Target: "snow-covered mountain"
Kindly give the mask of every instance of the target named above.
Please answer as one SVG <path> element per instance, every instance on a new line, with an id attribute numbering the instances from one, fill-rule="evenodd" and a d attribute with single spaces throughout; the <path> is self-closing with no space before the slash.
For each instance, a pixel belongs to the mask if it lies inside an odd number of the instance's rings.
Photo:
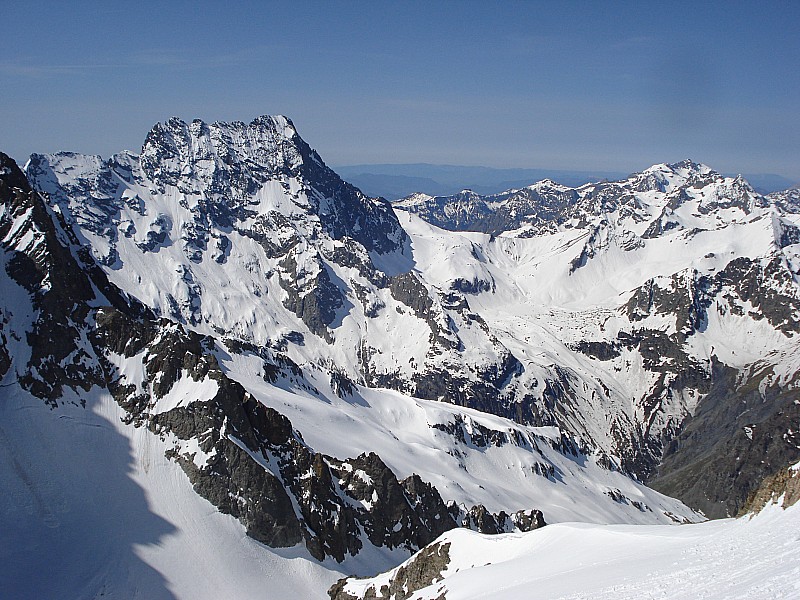
<path id="1" fill-rule="evenodd" d="M 23 174 L 8 157 L 0 156 L 0 234 L 3 250 L 0 363 L 6 400 L 2 430 L 3 468 L 18 500 L 1 514 L 31 569 L 44 565 L 52 538 L 81 546 L 52 587 L 92 596 L 106 588 L 128 596 L 136 574 L 147 574 L 146 596 L 196 596 L 191 558 L 202 556 L 221 590 L 235 571 L 245 590 L 256 589 L 251 569 L 273 576 L 290 571 L 312 598 L 345 574 L 371 575 L 396 565 L 456 526 L 494 535 L 568 521 L 649 525 L 700 520 L 698 513 L 640 483 L 644 479 L 713 516 L 736 513 L 763 478 L 800 459 L 796 377 L 800 220 L 792 194 L 760 197 L 741 178 L 725 178 L 698 164 L 660 165 L 622 181 L 567 188 L 546 181 L 489 199 L 465 193 L 453 202 L 417 196 L 395 205 L 365 196 L 330 170 L 284 117 L 262 117 L 249 124 L 170 120 L 153 128 L 139 154 L 124 152 L 109 159 L 68 153 L 32 156 Z M 82 494 L 45 481 L 79 481 L 110 508 L 125 506 L 102 481 L 119 470 L 114 480 L 134 504 L 131 526 L 142 520 L 142 540 L 111 535 L 101 569 L 85 559 L 102 534 L 76 543 L 74 533 L 87 526 Z M 23 575 L 4 574 L 3 584 L 14 590 Z M 139 553 L 115 546 L 150 544 Z M 97 459 L 98 478 L 84 472 Z M 112 529 L 112 509 L 101 511 Z M 44 535 L 53 522 L 60 536 Z"/>
<path id="2" fill-rule="evenodd" d="M 735 514 L 757 482 L 771 471 L 789 464 L 797 455 L 796 361 L 798 322 L 798 213 L 795 195 L 792 191 L 765 197 L 754 192 L 744 179 L 724 177 L 703 165 L 687 161 L 671 165 L 658 165 L 621 181 L 590 184 L 573 189 L 546 181 L 484 198 L 467 192 L 446 199 L 413 195 L 395 206 L 458 235 L 442 236 L 439 229 L 419 230 L 437 249 L 430 252 L 440 263 L 469 264 L 473 270 L 461 269 L 461 277 L 472 282 L 470 304 L 506 346 L 528 353 L 525 371 L 564 391 L 558 395 L 578 405 L 577 411 L 555 404 L 556 422 L 619 455 L 631 471 L 713 515 Z M 442 286 L 452 277 L 432 261 L 428 271 L 439 275 Z M 603 418 L 598 418 L 598 398 L 602 399 Z"/>

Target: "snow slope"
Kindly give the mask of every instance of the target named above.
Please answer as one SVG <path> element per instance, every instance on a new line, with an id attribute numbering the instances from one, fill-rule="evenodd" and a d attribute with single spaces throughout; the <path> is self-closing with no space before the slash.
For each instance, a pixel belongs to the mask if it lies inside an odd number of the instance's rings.
<path id="1" fill-rule="evenodd" d="M 755 516 L 674 527 L 654 526 L 601 526 L 568 522 L 523 534 L 508 534 L 490 537 L 462 530 L 447 533 L 434 543 L 440 546 L 448 545 L 449 560 L 440 580 L 415 592 L 409 598 L 415 600 L 445 597 L 449 600 L 541 600 L 636 600 L 647 598 L 730 600 L 763 600 L 800 597 L 800 506 L 794 505 L 785 510 L 773 504 Z M 390 584 L 394 571 L 369 580 L 349 580 L 344 590 L 360 599 L 371 585 L 377 589 Z"/>
<path id="2" fill-rule="evenodd" d="M 54 599 L 58 598 L 183 599 L 225 598 L 238 599 L 322 598 L 328 585 L 347 572 L 373 572 L 395 565 L 400 556 L 371 554 L 368 566 L 355 559 L 345 566 L 330 559 L 322 563 L 311 558 L 303 547 L 272 549 L 247 536 L 241 524 L 196 494 L 181 467 L 164 456 L 169 446 L 145 428 L 122 424 L 123 411 L 107 393 L 96 390 L 86 396 L 87 407 L 68 405 L 53 411 L 12 384 L 5 388 L 0 410 L 0 477 L 3 481 L 4 501 L 0 507 L 0 588 L 6 598 Z"/>
<path id="3" fill-rule="evenodd" d="M 571 441 L 556 428 L 523 426 L 505 418 L 440 402 L 417 399 L 391 390 L 357 387 L 352 395 L 341 398 L 331 391 L 326 377 L 308 376 L 315 392 L 285 383 L 268 384 L 258 374 L 258 363 L 240 355 L 227 354 L 222 363 L 229 376 L 241 383 L 259 401 L 287 416 L 315 450 L 342 460 L 366 452 L 376 452 L 400 479 L 415 473 L 434 485 L 445 500 L 467 507 L 480 503 L 490 511 L 511 513 L 521 509 L 540 509 L 548 523 L 576 520 L 601 523 L 670 523 L 701 518 L 680 503 L 656 492 L 616 470 L 609 470 L 591 450 L 571 448 Z"/>
<path id="4" fill-rule="evenodd" d="M 390 568 L 408 556 L 408 551 L 371 547 L 340 564 L 329 558 L 322 562 L 312 559 L 303 545 L 276 550 L 247 537 L 241 524 L 195 493 L 182 468 L 164 455 L 174 441 L 123 422 L 125 413 L 108 393 L 96 389 L 82 396 L 87 408 L 68 402 L 53 411 L 6 379 L 0 417 L 0 471 L 6 500 L 0 509 L 0 528 L 3 532 L 0 568 L 0 586 L 15 598 L 115 598 L 284 598 L 293 594 L 305 598 L 320 598 L 337 579 L 348 574 L 370 575 Z M 434 483 L 446 498 L 473 504 L 481 499 L 493 510 L 543 506 L 548 520 L 581 519 L 598 522 L 670 522 L 664 510 L 678 518 L 695 517 L 679 503 L 592 463 L 579 465 L 545 444 L 557 432 L 529 430 L 543 454 L 519 447 L 479 448 L 459 444 L 447 435 L 430 429 L 424 419 L 448 420 L 458 409 L 413 400 L 391 392 L 366 392 L 363 403 L 348 406 L 255 389 L 267 403 L 283 406 L 300 423 L 311 443 L 344 459 L 364 449 L 380 452 L 401 476 L 415 472 Z M 507 431 L 514 424 L 468 410 L 466 418 Z M 529 470 L 536 462 L 555 465 L 560 477 L 552 481 Z M 651 508 L 641 511 L 603 494 L 613 489 Z"/>

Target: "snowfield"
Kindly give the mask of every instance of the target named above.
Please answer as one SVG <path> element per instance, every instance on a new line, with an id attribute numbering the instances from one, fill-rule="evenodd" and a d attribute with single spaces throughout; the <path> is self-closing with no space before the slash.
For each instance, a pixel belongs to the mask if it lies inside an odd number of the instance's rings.
<path id="1" fill-rule="evenodd" d="M 658 493 L 618 471 L 609 470 L 599 465 L 596 456 L 573 456 L 558 450 L 562 434 L 556 427 L 525 427 L 501 417 L 439 402 L 418 399 L 390 390 L 357 387 L 354 395 L 343 399 L 330 392 L 322 392 L 328 384 L 324 378 L 311 379 L 318 393 L 295 389 L 286 389 L 265 383 L 239 354 L 221 362 L 229 374 L 264 404 L 286 415 L 314 449 L 342 460 L 366 452 L 376 452 L 400 479 L 415 473 L 436 487 L 443 499 L 468 507 L 480 503 L 492 512 L 537 508 L 542 511 L 547 522 L 577 521 L 600 523 L 668 523 L 703 520 L 701 516 L 678 501 Z M 519 439 L 523 442 L 480 446 L 471 440 L 470 432 L 477 436 L 478 428 L 508 435 L 509 439 Z M 460 440 L 439 428 L 460 425 L 465 430 L 465 441 Z"/>

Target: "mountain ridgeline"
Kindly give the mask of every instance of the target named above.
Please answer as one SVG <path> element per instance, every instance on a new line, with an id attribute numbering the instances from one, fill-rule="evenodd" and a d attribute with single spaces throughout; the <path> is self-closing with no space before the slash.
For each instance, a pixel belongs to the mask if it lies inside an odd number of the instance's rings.
<path id="1" fill-rule="evenodd" d="M 249 536 L 272 548 L 300 546 L 312 558 L 347 564 L 359 555 L 406 557 L 451 528 L 464 527 L 487 533 L 531 530 L 556 521 L 667 523 L 701 518 L 682 503 L 643 486 L 642 481 L 712 517 L 738 513 L 765 478 L 800 460 L 797 362 L 800 355 L 800 202 L 795 191 L 761 196 L 743 178 L 729 178 L 693 161 L 656 166 L 625 179 L 570 188 L 547 180 L 496 195 L 412 196 L 395 203 L 368 197 L 330 170 L 285 117 L 261 117 L 248 124 L 170 120 L 151 129 L 139 154 L 124 152 L 107 159 L 71 153 L 32 156 L 23 170 L 0 154 L 0 233 L 4 259 L 0 374 L 19 400 L 45 403 L 53 416 L 86 412 L 86 397 L 98 394 L 118 410 L 127 432 L 143 431 L 182 472 L 196 493 L 241 523 Z"/>

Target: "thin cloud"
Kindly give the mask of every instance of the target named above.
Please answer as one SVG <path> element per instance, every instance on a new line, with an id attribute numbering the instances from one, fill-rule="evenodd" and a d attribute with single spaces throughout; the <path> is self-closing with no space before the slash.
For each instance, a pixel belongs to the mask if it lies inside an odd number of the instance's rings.
<path id="1" fill-rule="evenodd" d="M 91 74 L 101 70 L 114 69 L 158 68 L 188 70 L 229 67 L 249 64 L 263 59 L 265 55 L 281 50 L 280 46 L 259 45 L 228 53 L 198 57 L 195 51 L 188 49 L 152 49 L 139 51 L 124 60 L 102 63 L 37 64 L 25 59 L 0 61 L 0 74 L 16 77 L 35 78 L 43 78 L 57 76 L 74 76 Z"/>
<path id="2" fill-rule="evenodd" d="M 6 61 L 0 63 L 0 73 L 8 75 L 35 78 L 48 77 L 56 75 L 79 75 L 103 69 L 113 68 L 116 65 L 108 64 L 97 64 L 93 63 L 79 64 L 43 64 L 38 65 Z"/>
<path id="3" fill-rule="evenodd" d="M 249 47 L 233 52 L 214 54 L 199 57 L 194 49 L 152 49 L 135 53 L 125 66 L 136 67 L 158 67 L 186 69 L 218 68 L 245 65 L 260 61 L 271 54 L 288 49 L 284 46 L 274 45 L 259 45 Z"/>
<path id="4" fill-rule="evenodd" d="M 139 51 L 133 54 L 128 62 L 129 66 L 169 67 L 187 65 L 190 61 L 190 54 L 186 51 L 170 49 L 148 49 L 150 50 Z"/>

